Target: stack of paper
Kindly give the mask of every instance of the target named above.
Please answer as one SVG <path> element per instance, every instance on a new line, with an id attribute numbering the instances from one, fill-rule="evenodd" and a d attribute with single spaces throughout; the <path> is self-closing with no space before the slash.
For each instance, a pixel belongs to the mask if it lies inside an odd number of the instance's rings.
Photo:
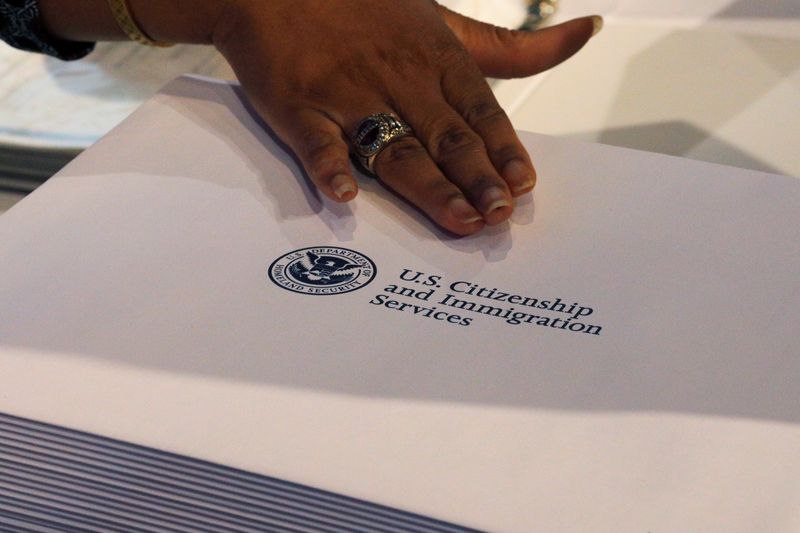
<path id="1" fill-rule="evenodd" d="M 23 52 L 0 43 L 0 186 L 29 191 L 51 176 L 84 149 L 108 131 L 171 79 L 186 72 L 233 79 L 233 75 L 224 60 L 210 47 L 175 47 L 168 49 L 152 49 L 132 43 L 102 44 L 87 58 L 77 62 L 64 62 L 37 54 Z"/>
<path id="2" fill-rule="evenodd" d="M 0 217 L 0 412 L 206 460 L 470 527 L 508 531 L 799 531 L 800 522 L 800 255 L 800 185 L 796 179 L 610 147 L 522 133 L 540 171 L 534 200 L 522 199 L 512 223 L 461 239 L 446 235 L 375 182 L 366 179 L 355 202 L 341 206 L 321 199 L 290 158 L 247 111 L 235 86 L 184 78 L 172 84 L 54 178 Z"/>

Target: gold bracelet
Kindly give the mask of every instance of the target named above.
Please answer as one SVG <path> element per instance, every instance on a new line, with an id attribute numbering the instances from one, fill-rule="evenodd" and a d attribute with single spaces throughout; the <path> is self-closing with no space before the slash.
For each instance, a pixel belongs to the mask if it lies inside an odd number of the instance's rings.
<path id="1" fill-rule="evenodd" d="M 168 47 L 173 45 L 170 43 L 166 43 L 158 42 L 148 37 L 136 23 L 131 13 L 125 0 L 106 0 L 117 23 L 126 35 L 132 40 L 144 45 L 160 47 Z"/>

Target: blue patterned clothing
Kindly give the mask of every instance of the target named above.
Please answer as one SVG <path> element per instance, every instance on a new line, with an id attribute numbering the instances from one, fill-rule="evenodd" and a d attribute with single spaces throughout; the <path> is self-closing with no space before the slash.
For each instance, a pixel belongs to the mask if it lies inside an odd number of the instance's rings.
<path id="1" fill-rule="evenodd" d="M 43 53 L 65 60 L 80 59 L 93 50 L 95 44 L 55 39 L 47 34 L 40 22 L 38 5 L 36 0 L 0 0 L 0 38 L 10 45 L 19 49 Z"/>

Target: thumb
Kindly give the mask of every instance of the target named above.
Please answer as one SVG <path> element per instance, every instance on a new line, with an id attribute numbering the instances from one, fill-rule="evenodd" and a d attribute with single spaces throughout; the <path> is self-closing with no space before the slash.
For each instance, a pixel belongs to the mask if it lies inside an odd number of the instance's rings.
<path id="1" fill-rule="evenodd" d="M 442 6 L 438 6 L 440 14 L 477 63 L 485 76 L 500 78 L 524 77 L 539 73 L 551 68 L 569 58 L 584 46 L 588 40 L 602 28 L 603 18 L 596 16 L 574 19 L 558 25 L 531 32 L 501 28 L 472 19 L 454 12 Z"/>

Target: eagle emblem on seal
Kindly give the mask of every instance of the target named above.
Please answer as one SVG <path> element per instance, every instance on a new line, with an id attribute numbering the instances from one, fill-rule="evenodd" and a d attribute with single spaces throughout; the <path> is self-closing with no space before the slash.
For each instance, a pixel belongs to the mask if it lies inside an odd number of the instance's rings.
<path id="1" fill-rule="evenodd" d="M 284 254 L 273 261 L 268 268 L 269 279 L 278 286 L 292 292 L 318 296 L 346 294 L 367 285 L 376 277 L 376 265 L 370 258 L 358 251 L 336 246 L 325 245 L 298 249 Z"/>
<path id="2" fill-rule="evenodd" d="M 289 273 L 296 279 L 314 285 L 327 285 L 347 283 L 359 275 L 362 267 L 344 257 L 316 254 L 311 251 L 306 251 L 304 255 L 288 266 Z"/>

